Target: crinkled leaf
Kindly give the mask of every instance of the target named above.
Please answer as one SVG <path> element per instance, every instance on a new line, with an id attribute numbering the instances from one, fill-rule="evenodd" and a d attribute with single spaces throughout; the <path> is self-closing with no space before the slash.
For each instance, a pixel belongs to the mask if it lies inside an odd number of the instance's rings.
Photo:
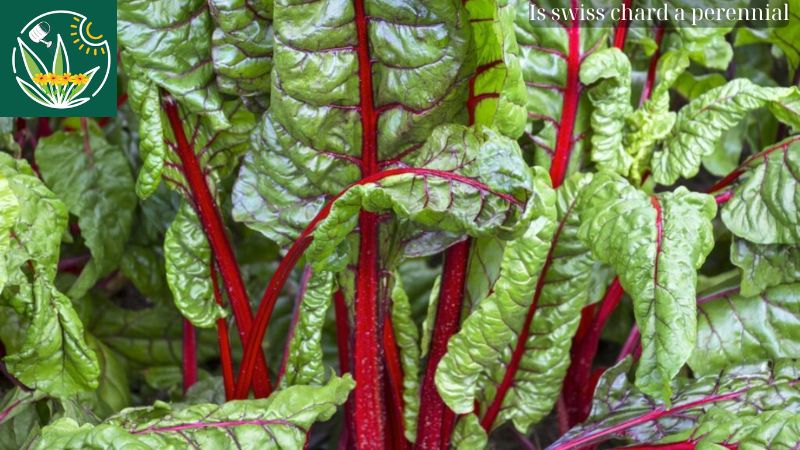
<path id="1" fill-rule="evenodd" d="M 316 264 L 327 265 L 327 260 L 357 225 L 359 210 L 364 209 L 372 212 L 391 211 L 398 217 L 409 220 L 426 229 L 468 234 L 477 237 L 498 234 L 511 238 L 520 232 L 532 210 L 524 205 L 531 197 L 531 175 L 514 142 L 485 127 L 470 128 L 450 124 L 437 129 L 423 148 L 417 150 L 420 169 L 410 173 L 393 175 L 376 182 L 355 185 L 333 202 L 330 212 L 316 227 L 313 240 L 307 252 L 307 257 Z"/>
<path id="2" fill-rule="evenodd" d="M 4 254 L 9 251 L 10 246 L 11 232 L 16 223 L 20 207 L 18 200 L 11 187 L 11 182 L 4 173 L 0 172 L 0 254 Z M 6 266 L 5 258 L 0 258 L 0 292 L 2 292 L 8 276 Z"/>
<path id="3" fill-rule="evenodd" d="M 0 153 L 0 173 L 6 180 L 19 206 L 14 224 L 11 228 L 12 238 L 10 242 L 11 250 L 0 255 L 5 257 L 6 270 L 9 278 L 5 285 L 13 284 L 17 286 L 28 285 L 30 280 L 21 270 L 30 260 L 34 265 L 35 271 L 51 281 L 55 277 L 60 251 L 61 238 L 67 225 L 67 211 L 64 205 L 39 179 L 24 160 L 15 160 L 5 153 Z M 12 203 L 6 200 L 12 208 Z"/>
<path id="4" fill-rule="evenodd" d="M 313 271 L 304 290 L 298 313 L 297 323 L 294 327 L 289 346 L 284 377 L 280 380 L 283 386 L 302 385 L 318 385 L 323 383 L 325 374 L 323 363 L 322 338 L 322 330 L 333 293 L 333 273 L 324 271 Z"/>
<path id="5" fill-rule="evenodd" d="M 306 440 L 308 430 L 314 422 L 327 420 L 336 412 L 337 406 L 343 404 L 355 383 L 347 375 L 342 378 L 333 378 L 324 386 L 293 386 L 275 393 L 267 399 L 231 401 L 222 405 L 202 404 L 174 408 L 161 401 L 151 407 L 129 408 L 96 426 L 88 424 L 81 425 L 69 418 L 57 420 L 43 429 L 41 437 L 36 444 L 36 449 L 69 448 L 145 449 L 152 448 L 229 448 L 252 449 L 277 448 L 302 448 Z"/>
<path id="6" fill-rule="evenodd" d="M 627 116 L 631 114 L 633 109 L 630 103 L 631 91 L 631 65 L 626 55 L 616 47 L 595 52 L 585 59 L 581 66 L 580 77 L 583 84 L 590 85 L 588 97 L 592 104 L 591 121 L 592 133 L 591 142 L 592 146 L 591 155 L 599 170 L 611 171 L 624 175 L 628 173 L 633 162 L 623 145 L 623 130 Z"/>
<path id="7" fill-rule="evenodd" d="M 757 295 L 770 287 L 800 280 L 800 250 L 797 246 L 779 245 L 769 245 L 755 244 L 742 239 L 733 239 L 731 247 L 731 262 L 741 269 L 741 294 L 747 296 Z"/>
<path id="8" fill-rule="evenodd" d="M 735 23 L 727 22 L 723 20 L 713 21 L 705 19 L 700 21 L 700 25 L 688 26 L 688 20 L 684 22 L 674 23 L 682 47 L 687 53 L 691 60 L 711 69 L 725 70 L 733 57 L 733 50 L 731 45 L 726 39 L 726 35 L 730 32 L 731 28 Z M 722 7 L 743 7 L 749 4 L 744 0 L 718 0 L 707 3 L 705 7 L 717 6 Z M 687 11 L 700 6 L 692 0 L 673 2 L 674 7 L 680 7 Z"/>
<path id="9" fill-rule="evenodd" d="M 459 450 L 476 450 L 486 448 L 488 444 L 488 436 L 486 432 L 481 426 L 478 417 L 473 414 L 466 414 L 459 417 L 456 423 L 455 429 L 452 436 L 451 443 L 452 448 Z"/>
<path id="10" fill-rule="evenodd" d="M 474 72 L 474 54 L 471 50 L 469 18 L 459 2 L 423 2 L 416 0 L 402 6 L 370 1 L 365 6 L 370 18 L 367 42 L 360 42 L 352 6 L 320 10 L 320 4 L 280 0 L 274 4 L 275 44 L 271 104 L 254 139 L 254 149 L 246 157 L 234 190 L 234 218 L 282 245 L 290 243 L 317 213 L 328 199 L 359 179 L 362 150 L 385 166 L 400 162 L 419 167 L 415 160 L 416 151 L 439 125 L 450 122 L 464 122 L 469 73 Z M 368 49 L 370 67 L 359 67 L 358 49 Z M 361 117 L 367 101 L 374 110 L 374 123 Z M 371 99 L 360 94 L 360 86 L 369 81 L 373 84 Z"/>
<path id="11" fill-rule="evenodd" d="M 172 125 L 162 108 L 162 99 L 158 85 L 147 77 L 147 71 L 131 62 L 128 71 L 129 84 L 128 89 L 132 107 L 139 118 L 139 155 L 142 162 L 136 185 L 136 192 L 143 199 L 153 195 L 163 177 L 171 188 L 187 196 L 189 189 L 183 173 L 182 162 L 178 156 Z M 213 192 L 220 178 L 226 175 L 238 165 L 239 158 L 250 146 L 250 135 L 256 121 L 255 115 L 244 106 L 241 100 L 228 100 L 220 104 L 220 112 L 225 115 L 226 125 L 222 129 L 208 116 L 194 114 L 190 108 L 185 108 L 179 103 L 179 121 L 209 185 Z M 122 52 L 123 63 L 127 62 L 126 53 Z"/>
<path id="12" fill-rule="evenodd" d="M 745 173 L 743 182 L 735 188 L 733 198 L 723 206 L 721 216 L 723 221 L 733 234 L 755 243 L 764 244 L 800 244 L 800 139 L 792 137 L 764 151 L 760 155 Z"/>
<path id="13" fill-rule="evenodd" d="M 8 250 L 0 254 L 8 274 L 5 290 L 0 291 L 0 297 L 14 309 L 15 314 L 4 315 L 3 321 L 17 321 L 18 339 L 4 341 L 8 355 L 5 359 L 9 371 L 22 382 L 53 396 L 62 397 L 96 388 L 99 369 L 96 357 L 85 342 L 83 326 L 71 303 L 53 284 L 59 258 L 61 239 L 67 224 L 67 213 L 64 205 L 34 174 L 26 162 L 12 159 L 8 155 L 0 153 L 0 174 L 6 181 L 18 204 L 16 219 L 10 230 L 12 239 Z"/>
<path id="14" fill-rule="evenodd" d="M 225 316 L 225 311 L 216 303 L 211 275 L 212 266 L 211 249 L 198 218 L 191 206 L 185 201 L 180 208 L 176 217 L 166 234 L 164 242 L 164 252 L 167 281 L 176 306 L 183 316 L 197 326 L 203 328 L 213 327 L 218 319 Z"/>
<path id="15" fill-rule="evenodd" d="M 164 137 L 166 128 L 165 122 L 162 118 L 159 89 L 155 83 L 147 79 L 143 74 L 143 70 L 138 70 L 134 68 L 128 69 L 128 91 L 131 107 L 137 114 L 139 118 L 139 153 L 142 164 L 136 183 L 136 194 L 144 200 L 154 193 L 161 182 L 164 163 L 168 150 Z"/>
<path id="16" fill-rule="evenodd" d="M 499 0 L 498 5 L 498 17 L 503 36 L 504 56 L 504 62 L 507 72 L 494 120 L 491 125 L 506 136 L 517 138 L 523 134 L 527 122 L 526 91 L 520 59 L 520 49 L 515 36 L 514 25 L 517 13 L 515 0 Z"/>
<path id="17" fill-rule="evenodd" d="M 666 51 L 659 60 L 657 68 L 657 76 L 658 82 L 653 90 L 650 98 L 638 109 L 627 118 L 624 147 L 632 159 L 631 167 L 628 174 L 634 182 L 640 183 L 645 174 L 649 170 L 651 158 L 656 144 L 668 136 L 676 122 L 676 114 L 670 111 L 670 99 L 669 90 L 679 77 L 689 66 L 689 59 L 684 51 Z"/>
<path id="18" fill-rule="evenodd" d="M 796 362 L 791 360 L 780 360 L 772 364 L 764 362 L 756 364 L 733 367 L 722 372 L 695 378 L 678 378 L 673 383 L 671 406 L 667 408 L 653 402 L 633 385 L 627 375 L 632 362 L 627 358 L 611 369 L 607 370 L 598 383 L 590 416 L 584 423 L 571 430 L 548 448 L 557 448 L 570 442 L 596 442 L 611 439 L 621 439 L 629 442 L 644 443 L 655 442 L 680 432 L 690 432 L 698 426 L 698 422 L 711 410 L 722 410 L 743 418 L 757 417 L 767 411 L 782 410 L 796 415 L 800 410 L 800 392 L 796 386 L 800 371 Z"/>
<path id="19" fill-rule="evenodd" d="M 204 0 L 167 0 L 154 3 L 147 0 L 123 0 L 118 3 L 118 30 L 121 49 L 126 56 L 125 66 L 126 70 L 135 64 L 144 76 L 174 96 L 193 113 L 206 116 L 215 130 L 226 127 L 229 123 L 223 108 L 223 102 L 214 79 L 214 71 L 210 38 L 213 28 L 208 2 Z"/>
<path id="20" fill-rule="evenodd" d="M 417 416 L 420 402 L 419 391 L 419 375 L 420 365 L 419 332 L 416 324 L 413 320 L 411 307 L 408 296 L 405 292 L 401 277 L 395 274 L 393 278 L 394 282 L 391 292 L 392 309 L 391 314 L 393 328 L 400 356 L 400 361 L 403 372 L 403 412 L 405 436 L 413 443 L 417 434 Z"/>
<path id="21" fill-rule="evenodd" d="M 215 27 L 212 37 L 212 50 L 213 64 L 217 77 L 216 81 L 220 91 L 224 93 L 241 96 L 244 102 L 265 109 L 269 102 L 270 82 L 270 74 L 272 67 L 273 38 L 271 20 L 272 10 L 272 2 L 268 0 L 210 0 L 209 5 Z"/>
<path id="22" fill-rule="evenodd" d="M 589 104 L 584 95 L 579 96 L 574 114 L 574 126 L 570 120 L 572 115 L 565 111 L 566 92 L 579 92 L 579 74 L 581 61 L 602 46 L 608 32 L 601 21 L 595 21 L 590 24 L 580 22 L 576 24 L 580 32 L 573 34 L 574 42 L 571 46 L 568 29 L 572 25 L 568 20 L 557 22 L 548 18 L 535 21 L 530 19 L 531 3 L 524 1 L 515 1 L 516 16 L 515 21 L 516 36 L 521 50 L 520 60 L 527 91 L 527 107 L 529 123 L 523 142 L 523 147 L 535 149 L 534 158 L 537 165 L 549 167 L 560 132 L 564 133 L 562 140 L 572 147 L 569 171 L 578 170 L 582 163 L 584 149 L 588 147 L 584 136 L 589 128 Z M 535 3 L 540 9 L 563 8 L 561 0 L 546 0 Z M 609 7 L 599 1 L 585 1 L 586 7 Z"/>
<path id="23" fill-rule="evenodd" d="M 518 58 L 519 49 L 514 36 L 514 21 L 515 11 L 511 0 L 470 0 L 463 3 L 469 17 L 475 48 L 476 63 L 477 68 L 471 80 L 470 97 L 474 100 L 474 105 L 467 104 L 468 108 L 474 108 L 473 123 L 494 127 L 503 134 L 516 139 L 522 134 L 526 123 L 525 93 L 520 64 Z"/>
<path id="24" fill-rule="evenodd" d="M 126 310 L 103 298 L 93 299 L 92 316 L 86 326 L 92 334 L 124 359 L 128 366 L 134 368 L 165 366 L 177 366 L 181 364 L 182 324 L 181 316 L 172 305 L 156 305 L 137 310 Z M 215 355 L 217 346 L 205 339 L 203 333 L 199 333 L 198 339 L 202 345 L 198 345 L 198 361 L 204 361 Z"/>
<path id="25" fill-rule="evenodd" d="M 795 283 L 772 287 L 759 294 L 747 296 L 733 294 L 724 296 L 698 306 L 698 339 L 696 348 L 688 364 L 697 375 L 712 374 L 731 366 L 781 358 L 795 358 L 800 352 L 800 284 Z"/>
<path id="26" fill-rule="evenodd" d="M 473 410 L 480 391 L 485 389 L 485 383 L 495 382 L 490 377 L 497 371 L 505 368 L 520 329 L 524 326 L 527 313 L 537 285 L 537 275 L 544 266 L 556 227 L 555 194 L 550 187 L 549 176 L 540 168 L 536 173 L 535 196 L 530 206 L 535 210 L 534 217 L 525 233 L 520 238 L 508 243 L 503 254 L 500 275 L 490 295 L 478 304 L 476 310 L 469 315 L 462 325 L 461 330 L 450 339 L 447 352 L 440 362 L 436 372 L 436 383 L 440 396 L 455 413 L 465 414 Z M 505 347 L 507 355 L 497 355 L 498 346 Z"/>
<path id="27" fill-rule="evenodd" d="M 712 153 L 724 132 L 736 126 L 747 113 L 756 109 L 767 106 L 779 120 L 797 127 L 800 122 L 800 116 L 786 109 L 792 102 L 797 102 L 800 97 L 800 92 L 795 88 L 776 88 L 759 86 L 746 79 L 737 79 L 709 91 L 692 101 L 678 112 L 675 125 L 663 149 L 654 154 L 652 167 L 654 178 L 658 183 L 667 185 L 673 183 L 680 177 L 688 178 L 697 174 L 703 157 Z"/>
<path id="28" fill-rule="evenodd" d="M 69 299 L 54 288 L 47 280 L 40 276 L 33 283 L 33 303 L 29 314 L 30 320 L 21 348 L 12 350 L 5 360 L 8 370 L 22 382 L 28 386 L 57 397 L 66 397 L 76 393 L 95 389 L 98 385 L 99 365 L 95 354 L 86 343 L 84 335 L 84 328 Z"/>
<path id="29" fill-rule="evenodd" d="M 89 137 L 82 136 L 83 132 L 58 132 L 39 141 L 36 151 L 36 161 L 43 179 L 66 205 L 70 213 L 77 217 L 83 238 L 92 255 L 91 260 L 69 293 L 72 298 L 79 298 L 100 278 L 118 266 L 130 233 L 137 201 L 133 189 L 134 183 L 128 162 L 120 147 L 111 145 L 102 134 L 101 130 L 92 123 L 88 129 Z"/>
<path id="30" fill-rule="evenodd" d="M 670 395 L 670 382 L 690 356 L 695 344 L 696 329 L 695 298 L 696 271 L 702 264 L 714 245 L 711 221 L 716 216 L 716 204 L 711 196 L 693 193 L 681 187 L 672 192 L 650 197 L 616 176 L 600 173 L 582 194 L 579 207 L 581 221 L 580 236 L 598 259 L 611 265 L 617 273 L 624 289 L 633 298 L 636 321 L 641 331 L 643 350 L 637 374 L 637 386 L 648 394 L 666 401 Z"/>

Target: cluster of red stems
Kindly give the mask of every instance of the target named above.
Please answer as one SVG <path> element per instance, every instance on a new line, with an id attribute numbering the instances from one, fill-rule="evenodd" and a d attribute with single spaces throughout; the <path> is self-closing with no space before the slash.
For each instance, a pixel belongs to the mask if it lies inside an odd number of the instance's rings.
<path id="1" fill-rule="evenodd" d="M 379 215 L 361 211 L 359 221 L 360 241 L 352 328 L 342 292 L 335 292 L 333 300 L 336 323 L 340 371 L 352 373 L 357 385 L 346 407 L 346 422 L 338 448 L 375 449 L 410 449 L 413 445 L 404 437 L 402 388 L 403 374 L 391 318 L 379 316 L 379 266 L 378 241 Z M 193 139 L 188 138 L 175 99 L 163 92 L 162 105 L 175 139 L 169 146 L 178 154 L 190 197 L 213 253 L 211 272 L 216 302 L 223 306 L 223 288 L 231 307 L 245 354 L 235 374 L 226 319 L 216 322 L 226 399 L 246 399 L 252 390 L 256 398 L 268 397 L 273 389 L 261 344 L 279 294 L 301 256 L 311 243 L 316 225 L 330 213 L 333 202 L 345 192 L 331 198 L 290 247 L 267 286 L 254 317 L 249 305 L 248 296 L 225 226 L 195 152 Z M 448 341 L 459 329 L 471 242 L 468 238 L 450 247 L 445 253 L 440 294 L 426 368 L 422 382 L 416 449 L 448 449 L 457 417 L 443 402 L 434 384 L 435 369 L 446 351 Z M 593 365 L 604 326 L 625 293 L 616 277 L 599 303 L 584 308 L 571 350 L 571 362 L 557 406 L 559 428 L 562 433 L 587 418 L 595 385 L 604 369 Z M 360 108 L 362 131 L 361 179 L 355 185 L 369 184 L 394 175 L 413 174 L 440 177 L 488 191 L 488 187 L 471 179 L 450 173 L 418 168 L 382 169 L 377 156 L 377 125 L 381 110 L 375 107 L 370 53 L 368 41 L 368 21 L 363 0 L 354 0 L 360 87 Z M 575 141 L 574 128 L 582 87 L 578 77 L 582 59 L 579 22 L 567 24 L 568 52 L 562 55 L 568 64 L 562 111 L 550 170 L 551 182 L 556 189 L 564 182 Z M 494 400 L 479 419 L 486 432 L 491 431 L 521 361 L 546 275 L 552 261 L 553 244 L 539 276 L 536 289 L 506 372 Z M 733 398 L 741 394 L 735 392 L 720 398 L 712 397 L 671 409 L 661 408 L 598 433 L 558 445 L 560 449 L 585 447 L 612 433 L 702 404 Z M 197 381 L 196 337 L 194 327 L 185 320 L 183 344 L 184 390 Z M 742 174 L 749 163 L 778 148 L 772 147 L 752 157 L 708 190 L 716 195 L 717 204 L 727 202 L 733 193 L 725 189 Z M 478 67 L 469 82 L 468 114 L 470 125 L 474 125 L 475 109 L 480 100 L 499 94 L 474 95 L 475 77 L 501 62 L 497 61 Z M 650 98 L 661 53 L 658 49 L 652 56 L 640 103 Z M 631 355 L 636 359 L 641 351 L 638 329 L 634 325 L 618 359 Z M 624 20 L 617 25 L 613 40 L 615 48 L 624 49 L 629 24 Z M 641 449 L 657 448 L 694 449 L 692 442 L 628 448 Z M 661 209 L 656 196 L 651 197 L 656 212 L 657 246 L 661 238 Z M 51 134 L 48 120 L 39 120 L 39 136 Z M 659 47 L 664 35 L 663 25 L 654 30 Z M 558 227 L 552 242 L 557 242 L 563 222 Z M 578 0 L 570 0 L 572 9 L 578 9 Z M 281 366 L 277 376 L 279 382 L 286 367 Z M 128 98 L 124 94 L 119 101 L 120 106 Z"/>

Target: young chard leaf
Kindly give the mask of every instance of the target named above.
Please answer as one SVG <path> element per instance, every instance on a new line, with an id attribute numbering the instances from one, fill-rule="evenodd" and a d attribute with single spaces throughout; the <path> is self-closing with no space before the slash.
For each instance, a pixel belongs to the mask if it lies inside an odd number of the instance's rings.
<path id="1" fill-rule="evenodd" d="M 600 173 L 582 194 L 579 207 L 581 221 L 580 236 L 599 260 L 609 264 L 615 269 L 626 292 L 630 294 L 634 302 L 634 313 L 642 335 L 643 352 L 637 373 L 637 386 L 649 395 L 668 401 L 670 394 L 670 382 L 689 357 L 695 344 L 696 329 L 695 294 L 696 272 L 714 246 L 711 221 L 716 214 L 716 204 L 711 196 L 693 193 L 681 187 L 672 192 L 650 197 L 616 176 Z"/>
<path id="2" fill-rule="evenodd" d="M 198 218 L 188 203 L 183 202 L 164 239 L 164 255 L 167 281 L 176 306 L 182 315 L 198 327 L 205 328 L 213 327 L 218 319 L 225 317 L 225 311 L 216 302 L 214 295 L 211 274 L 212 267 L 211 250 Z"/>
<path id="3" fill-rule="evenodd" d="M 297 323 L 290 338 L 285 368 L 282 369 L 284 376 L 281 380 L 282 386 L 305 385 L 319 385 L 323 383 L 325 375 L 323 364 L 322 335 L 322 329 L 332 299 L 334 282 L 332 273 L 325 271 L 314 271 L 311 275 L 303 294 L 298 313 Z"/>
<path id="4" fill-rule="evenodd" d="M 587 85 L 597 84 L 589 89 L 588 97 L 593 106 L 591 117 L 592 136 L 591 141 L 592 147 L 591 156 L 599 170 L 607 171 L 627 175 L 633 162 L 633 158 L 623 146 L 625 120 L 633 111 L 630 101 L 631 93 L 631 65 L 626 55 L 616 48 L 609 48 L 592 53 L 582 64 L 580 74 L 581 82 Z"/>
<path id="5" fill-rule="evenodd" d="M 666 141 L 664 148 L 654 154 L 652 167 L 654 179 L 661 184 L 668 185 L 673 183 L 680 177 L 692 177 L 698 173 L 703 157 L 713 153 L 716 145 L 726 131 L 736 126 L 748 112 L 767 106 L 776 118 L 794 127 L 800 127 L 800 120 L 797 115 L 788 112 L 792 104 L 800 101 L 800 91 L 796 88 L 780 88 L 759 86 L 746 79 L 737 79 L 709 91 L 692 101 L 678 112 L 675 125 L 671 134 Z"/>

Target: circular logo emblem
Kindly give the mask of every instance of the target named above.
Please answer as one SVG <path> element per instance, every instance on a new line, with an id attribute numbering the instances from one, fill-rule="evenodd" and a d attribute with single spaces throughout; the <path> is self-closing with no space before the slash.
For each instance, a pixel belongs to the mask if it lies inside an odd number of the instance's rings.
<path id="1" fill-rule="evenodd" d="M 49 108 L 60 109 L 70 109 L 87 103 L 103 89 L 110 75 L 112 53 L 108 42 L 104 37 L 102 27 L 95 24 L 84 15 L 70 11 L 60 10 L 39 15 L 27 23 L 19 33 L 12 57 L 12 66 L 18 85 L 29 98 L 38 103 Z"/>

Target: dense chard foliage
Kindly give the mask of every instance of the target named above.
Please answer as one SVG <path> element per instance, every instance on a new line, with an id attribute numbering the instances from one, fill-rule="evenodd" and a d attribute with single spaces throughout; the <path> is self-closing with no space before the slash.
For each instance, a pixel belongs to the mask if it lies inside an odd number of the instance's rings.
<path id="1" fill-rule="evenodd" d="M 342 449 L 555 448 L 797 448 L 800 444 L 800 32 L 800 1 L 789 0 L 790 23 L 762 30 L 725 22 L 714 28 L 676 27 L 674 23 L 531 21 L 526 0 L 119 0 L 120 113 L 115 119 L 0 118 L 0 390 L 0 448 L 338 448 Z M 537 7 L 579 9 L 577 0 L 539 1 Z"/>

